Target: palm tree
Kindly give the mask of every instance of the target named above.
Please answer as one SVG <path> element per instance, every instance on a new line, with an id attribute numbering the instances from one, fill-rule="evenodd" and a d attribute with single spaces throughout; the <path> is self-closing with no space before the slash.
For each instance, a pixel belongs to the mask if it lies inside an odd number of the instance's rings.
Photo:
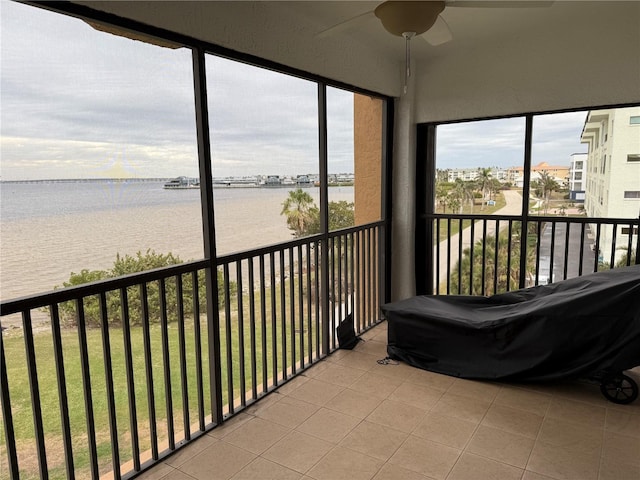
<path id="1" fill-rule="evenodd" d="M 489 236 L 483 240 L 479 240 L 475 243 L 473 251 L 473 280 L 471 276 L 471 252 L 470 248 L 464 249 L 462 257 L 451 272 L 450 280 L 452 287 L 452 293 L 463 294 L 486 295 L 507 292 L 507 283 L 511 289 L 517 289 L 519 284 L 520 268 L 520 227 L 515 225 L 510 238 L 504 231 L 499 233 L 497 245 L 495 236 Z M 527 247 L 526 271 L 531 272 L 535 270 L 535 249 Z M 483 244 L 485 248 L 484 279 L 482 274 L 483 266 L 483 260 L 482 256 Z M 460 268 L 462 276 L 458 277 L 458 268 Z M 494 277 L 497 289 L 494 292 Z M 497 247 L 497 266 L 496 263 L 496 245 Z M 509 248 L 512 252 L 509 258 Z"/>
<path id="2" fill-rule="evenodd" d="M 457 213 L 461 214 L 463 205 L 460 197 L 457 193 L 456 191 L 452 190 L 447 198 L 448 198 L 447 202 L 450 207 L 452 212 L 455 213 L 457 210 Z"/>
<path id="3" fill-rule="evenodd" d="M 469 202 L 471 206 L 471 213 L 473 213 L 473 205 L 474 195 L 473 197 L 474 189 L 473 182 L 465 182 L 458 178 L 454 181 L 454 187 L 449 193 L 449 204 L 452 208 L 452 210 L 458 209 L 458 213 L 462 215 L 464 202 Z"/>
<path id="4" fill-rule="evenodd" d="M 534 192 L 539 196 L 543 198 L 544 204 L 544 214 L 547 214 L 550 196 L 553 191 L 558 191 L 560 187 L 556 180 L 546 171 L 541 171 L 539 175 L 539 179 L 533 182 Z"/>
<path id="5" fill-rule="evenodd" d="M 496 200 L 496 197 L 498 193 L 501 189 L 502 187 L 502 183 L 497 179 L 492 177 L 489 187 L 490 194 L 493 200 Z"/>
<path id="6" fill-rule="evenodd" d="M 470 213 L 472 214 L 474 213 L 474 209 L 475 195 L 474 197 L 475 189 L 475 185 L 473 181 L 464 181 L 461 186 L 462 192 L 462 198 L 469 203 L 470 207 Z"/>
<path id="7" fill-rule="evenodd" d="M 440 204 L 442 207 L 442 213 L 446 213 L 446 209 L 448 202 L 448 198 L 449 188 L 447 183 L 439 180 L 437 180 L 436 185 L 436 204 Z"/>
<path id="8" fill-rule="evenodd" d="M 636 265 L 636 253 L 633 251 L 629 252 L 628 247 L 619 247 L 615 250 L 623 250 L 624 254 L 615 262 L 614 268 L 619 268 L 627 266 L 627 262 L 630 265 Z M 602 261 L 603 262 L 599 262 L 598 270 L 606 270 L 611 269 L 610 263 Z"/>
<path id="9" fill-rule="evenodd" d="M 476 183 L 477 187 L 482 193 L 482 205 L 481 209 L 484 210 L 490 188 L 492 178 L 492 172 L 490 168 L 480 168 L 478 176 L 476 179 Z"/>
<path id="10" fill-rule="evenodd" d="M 446 169 L 436 169 L 436 182 L 447 182 L 448 176 L 448 170 Z"/>
<path id="11" fill-rule="evenodd" d="M 283 207 L 280 215 L 286 215 L 288 228 L 294 231 L 293 235 L 297 238 L 304 236 L 308 233 L 306 227 L 311 220 L 310 212 L 314 205 L 314 201 L 310 194 L 299 188 L 289 192 L 287 199 L 282 203 Z"/>
<path id="12" fill-rule="evenodd" d="M 615 268 L 619 268 L 622 267 L 627 266 L 627 264 L 631 265 L 635 265 L 636 263 L 636 256 L 635 252 L 631 252 L 631 255 L 629 255 L 629 251 L 625 251 L 625 252 L 621 258 L 616 262 Z M 623 246 L 622 250 L 627 250 Z"/>

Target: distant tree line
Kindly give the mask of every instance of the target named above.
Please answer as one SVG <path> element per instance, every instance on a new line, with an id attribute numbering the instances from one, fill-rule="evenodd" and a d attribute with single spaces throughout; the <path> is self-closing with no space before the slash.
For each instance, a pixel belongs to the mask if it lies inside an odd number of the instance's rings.
<path id="1" fill-rule="evenodd" d="M 462 214 L 465 203 L 470 206 L 470 213 L 473 213 L 476 198 L 481 199 L 481 210 L 484 210 L 488 202 L 503 186 L 501 182 L 492 177 L 491 169 L 487 168 L 483 168 L 478 170 L 478 176 L 475 180 L 465 181 L 458 178 L 453 182 L 448 182 L 439 176 L 436 180 L 436 205 L 441 208 L 441 213 L 446 213 L 448 207 L 452 213 Z"/>
<path id="2" fill-rule="evenodd" d="M 473 212 L 476 199 L 481 199 L 481 211 L 485 208 L 489 200 L 506 186 L 492 176 L 491 168 L 479 168 L 477 179 L 466 181 L 459 178 L 449 183 L 441 170 L 436 178 L 436 206 L 440 208 L 440 213 L 447 213 L 447 208 L 453 213 L 462 214 L 465 203 L 469 205 L 471 214 Z M 545 216 L 547 213 L 552 192 L 560 191 L 561 187 L 552 175 L 545 171 L 541 171 L 538 178 L 531 182 L 531 191 L 536 197 L 541 198 Z"/>

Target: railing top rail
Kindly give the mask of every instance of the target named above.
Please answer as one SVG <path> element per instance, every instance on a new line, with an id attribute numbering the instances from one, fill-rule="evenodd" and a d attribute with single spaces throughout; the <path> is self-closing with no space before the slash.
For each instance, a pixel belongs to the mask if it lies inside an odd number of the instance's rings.
<path id="1" fill-rule="evenodd" d="M 610 224 L 640 225 L 640 218 L 613 218 L 595 217 L 573 216 L 547 216 L 531 215 L 527 217 L 529 222 L 540 222 L 585 223 L 589 224 L 593 223 Z M 471 219 L 476 220 L 522 220 L 522 215 L 503 215 L 487 214 L 483 215 L 477 214 L 446 214 L 439 213 L 435 214 L 423 214 L 422 219 L 456 219 L 467 220 Z"/>
<path id="2" fill-rule="evenodd" d="M 381 226 L 383 226 L 387 223 L 383 220 L 378 221 L 370 223 L 342 229 L 332 231 L 328 233 L 328 237 L 335 237 L 347 234 L 354 233 L 361 230 L 370 229 Z"/>
<path id="3" fill-rule="evenodd" d="M 203 259 L 131 274 L 113 278 L 36 294 L 0 302 L 0 317 L 17 313 L 28 310 L 46 307 L 52 304 L 73 300 L 84 297 L 98 294 L 102 292 L 116 290 L 191 272 L 209 267 L 210 261 Z M 331 238 L 384 225 L 385 221 L 380 221 L 333 231 L 326 235 L 320 234 L 271 245 L 252 250 L 221 256 L 216 259 L 216 266 L 227 264 L 303 245 L 307 245 L 321 241 L 325 238 Z"/>
<path id="4" fill-rule="evenodd" d="M 636 225 L 640 225 L 640 218 L 614 218 L 592 217 L 576 217 L 568 216 L 564 217 L 552 216 L 541 216 L 533 215 L 528 217 L 529 222 L 539 221 L 548 222 L 565 222 L 593 224 L 597 223 L 604 224 L 617 224 Z"/>
<path id="5" fill-rule="evenodd" d="M 210 263 L 206 260 L 197 260 L 166 267 L 162 267 L 142 272 L 124 275 L 116 278 L 101 280 L 76 286 L 68 287 L 0 302 L 0 317 L 27 310 L 45 307 L 55 303 L 58 303 L 98 294 L 102 292 L 115 290 L 175 276 L 208 267 Z"/>
<path id="6" fill-rule="evenodd" d="M 327 234 L 316 234 L 288 241 L 265 246 L 256 249 L 218 256 L 217 261 L 217 265 L 223 265 L 276 252 L 281 250 L 319 242 L 326 238 L 331 238 L 360 231 L 385 225 L 385 221 L 381 220 L 376 222 L 369 223 L 332 231 Z"/>

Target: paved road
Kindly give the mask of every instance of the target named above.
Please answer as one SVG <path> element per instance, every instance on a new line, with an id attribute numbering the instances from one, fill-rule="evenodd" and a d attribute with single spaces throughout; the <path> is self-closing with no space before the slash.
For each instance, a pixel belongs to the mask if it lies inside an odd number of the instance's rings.
<path id="1" fill-rule="evenodd" d="M 538 284 L 544 284 L 578 276 L 580 272 L 580 242 L 581 227 L 577 225 L 570 226 L 568 242 L 566 234 L 567 224 L 559 223 L 553 230 L 550 224 L 546 224 L 541 234 Z M 439 264 L 439 278 L 434 271 L 434 279 L 442 284 L 446 282 L 447 262 L 451 270 L 455 269 L 460 253 L 459 233 L 451 236 L 450 243 L 451 247 L 449 261 L 447 257 L 447 240 L 442 241 L 433 251 L 435 260 L 438 249 L 440 253 Z M 522 196 L 518 191 L 506 190 L 503 194 L 507 205 L 493 214 L 498 215 L 520 215 L 522 206 Z M 594 253 L 591 248 L 592 242 L 587 236 L 588 229 L 585 229 L 584 240 L 584 250 L 582 262 L 582 274 L 592 272 L 594 265 Z M 467 227 L 462 232 L 462 252 L 471 245 L 471 227 Z M 476 221 L 474 228 L 474 242 L 480 241 L 483 237 L 483 221 Z M 495 236 L 495 222 L 487 221 L 487 236 Z M 551 245 L 552 231 L 555 239 L 553 249 L 553 264 L 550 260 L 552 256 Z M 501 231 L 508 227 L 507 222 L 501 222 L 499 226 Z"/>
<path id="2" fill-rule="evenodd" d="M 570 226 L 568 242 L 566 234 L 567 230 L 567 224 L 556 224 L 554 232 L 550 224 L 546 224 L 541 235 L 539 274 L 538 284 L 544 284 L 579 276 L 581 226 L 576 224 Z M 582 264 L 582 274 L 588 273 L 594 270 L 595 255 L 591 247 L 593 242 L 588 237 L 588 229 L 585 229 L 584 238 L 584 250 Z M 551 265 L 551 238 L 555 238 L 553 253 L 553 265 Z M 565 274 L 565 264 L 566 266 L 566 277 Z"/>
<path id="3" fill-rule="evenodd" d="M 519 215 L 522 210 L 522 197 L 519 192 L 510 190 L 502 191 L 506 202 L 506 206 L 493 213 L 495 215 Z M 446 281 L 447 263 L 447 246 L 448 240 L 443 240 L 438 246 L 434 248 L 434 259 L 436 259 L 438 249 L 440 253 L 439 264 L 439 280 L 434 271 L 434 282 L 440 281 L 441 282 Z M 459 243 L 460 234 L 456 233 L 450 238 L 451 249 L 449 261 L 450 270 L 454 269 L 460 255 Z M 462 252 L 471 245 L 471 227 L 469 226 L 462 231 Z M 474 227 L 474 243 L 482 239 L 483 231 L 483 221 L 476 221 Z M 487 236 L 495 236 L 495 222 L 487 221 Z M 501 231 L 508 226 L 506 222 L 501 222 L 499 226 Z"/>

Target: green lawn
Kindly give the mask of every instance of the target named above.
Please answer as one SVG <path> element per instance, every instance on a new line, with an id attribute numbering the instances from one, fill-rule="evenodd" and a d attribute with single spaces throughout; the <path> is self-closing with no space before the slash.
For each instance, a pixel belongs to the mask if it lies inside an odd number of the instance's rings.
<path id="1" fill-rule="evenodd" d="M 262 373 L 263 357 L 267 360 L 266 371 L 270 387 L 272 382 L 274 358 L 279 371 L 300 360 L 299 334 L 305 337 L 305 359 L 308 355 L 307 325 L 296 334 L 290 319 L 291 306 L 290 283 L 287 279 L 285 283 L 284 301 L 286 325 L 282 325 L 283 296 L 279 285 L 272 291 L 266 288 L 264 304 L 266 314 L 264 324 L 261 317 L 261 302 L 259 296 L 255 298 L 256 327 L 254 333 L 258 393 L 262 392 Z M 8 336 L 4 340 L 15 433 L 22 478 L 38 478 L 30 394 L 23 340 L 21 336 Z M 48 332 L 34 335 L 38 377 L 47 451 L 47 461 L 51 478 L 66 478 L 61 432 L 56 370 L 51 336 Z M 86 433 L 86 419 L 78 337 L 76 329 L 67 329 L 62 332 L 63 353 L 76 472 L 81 477 L 89 475 L 89 451 Z M 111 471 L 111 449 L 102 337 L 100 329 L 89 329 L 87 336 L 97 446 L 101 473 Z M 123 329 L 110 327 L 109 332 L 120 458 L 121 464 L 132 458 L 130 432 L 129 397 L 126 378 Z M 131 336 L 137 421 L 141 451 L 150 450 L 148 392 L 145 368 L 143 328 L 131 327 Z M 240 395 L 240 343 L 237 299 L 232 299 L 229 335 L 224 309 L 220 313 L 220 333 L 223 404 L 227 404 L 228 397 L 227 352 L 231 351 L 233 395 L 236 400 Z M 166 442 L 167 432 L 164 360 L 162 349 L 162 330 L 157 323 L 150 327 L 151 359 L 159 444 Z M 178 438 L 182 438 L 184 405 L 182 399 L 178 322 L 169 323 L 168 335 L 171 393 L 174 417 L 174 428 Z M 198 422 L 195 331 L 192 318 L 184 327 L 189 420 L 192 425 Z M 245 386 L 250 390 L 252 383 L 251 335 L 249 321 L 249 297 L 245 294 L 241 297 L 244 313 L 243 334 Z M 212 414 L 209 396 L 208 339 L 204 320 L 201 321 L 201 337 L 205 416 Z M 299 289 L 295 282 L 294 309 L 297 327 L 299 323 Z M 296 354 L 293 360 L 290 347 L 292 341 L 296 341 Z M 312 323 L 312 349 L 317 334 Z M 272 317 L 272 299 L 275 299 L 275 317 Z M 283 336 L 288 351 L 283 355 Z M 263 350 L 263 334 L 267 342 Z M 296 337 L 292 339 L 292 329 Z"/>
<path id="2" fill-rule="evenodd" d="M 39 334 L 34 337 L 40 394 L 51 478 L 65 477 L 62 455 L 60 417 L 53 347 L 49 334 Z M 88 467 L 89 451 L 87 443 L 84 397 L 78 340 L 76 331 L 63 331 L 62 336 L 70 422 L 74 446 L 74 461 L 78 470 Z M 27 448 L 33 442 L 34 434 L 31 416 L 30 398 L 23 339 L 18 337 L 5 339 L 5 353 L 10 360 L 7 365 L 17 446 Z M 87 343 L 91 376 L 91 387 L 97 444 L 102 469 L 110 470 L 111 453 L 106 386 L 101 330 L 93 329 L 87 332 Z M 110 328 L 111 355 L 116 413 L 119 436 L 121 460 L 131 459 L 130 436 L 124 433 L 129 431 L 129 418 L 123 334 L 121 329 Z M 150 449 L 147 395 L 142 327 L 133 327 L 131 331 L 131 337 L 137 417 L 140 433 L 142 451 Z M 158 419 L 166 419 L 164 371 L 163 367 L 161 330 L 158 325 L 153 325 L 150 330 L 152 364 L 156 415 Z M 181 400 L 178 337 L 177 324 L 171 324 L 169 331 L 169 360 L 172 367 L 170 377 L 176 430 L 181 430 L 183 405 Z M 196 399 L 194 327 L 192 322 L 185 329 L 188 340 L 186 350 L 189 398 L 195 403 Z M 206 413 L 211 411 L 208 399 L 208 363 L 203 361 Z M 160 421 L 159 437 L 166 440 L 166 421 Z M 192 421 L 197 419 L 196 405 L 189 406 Z M 205 353 L 207 343 L 205 335 L 202 342 Z M 30 478 L 27 471 L 24 478 Z"/>
<path id="3" fill-rule="evenodd" d="M 465 203 L 462 212 L 463 215 L 490 215 L 494 213 L 505 206 L 507 205 L 503 194 L 499 193 L 495 200 L 495 205 L 490 206 L 488 205 L 481 210 L 482 206 L 478 204 L 474 205 L 472 213 L 470 205 Z M 440 229 L 438 242 L 445 240 L 450 236 L 457 234 L 460 230 L 460 220 L 452 220 L 450 232 L 447 228 L 447 221 L 440 221 Z M 462 229 L 466 228 L 471 225 L 471 220 L 462 220 Z M 438 232 L 434 230 L 434 237 Z"/>

